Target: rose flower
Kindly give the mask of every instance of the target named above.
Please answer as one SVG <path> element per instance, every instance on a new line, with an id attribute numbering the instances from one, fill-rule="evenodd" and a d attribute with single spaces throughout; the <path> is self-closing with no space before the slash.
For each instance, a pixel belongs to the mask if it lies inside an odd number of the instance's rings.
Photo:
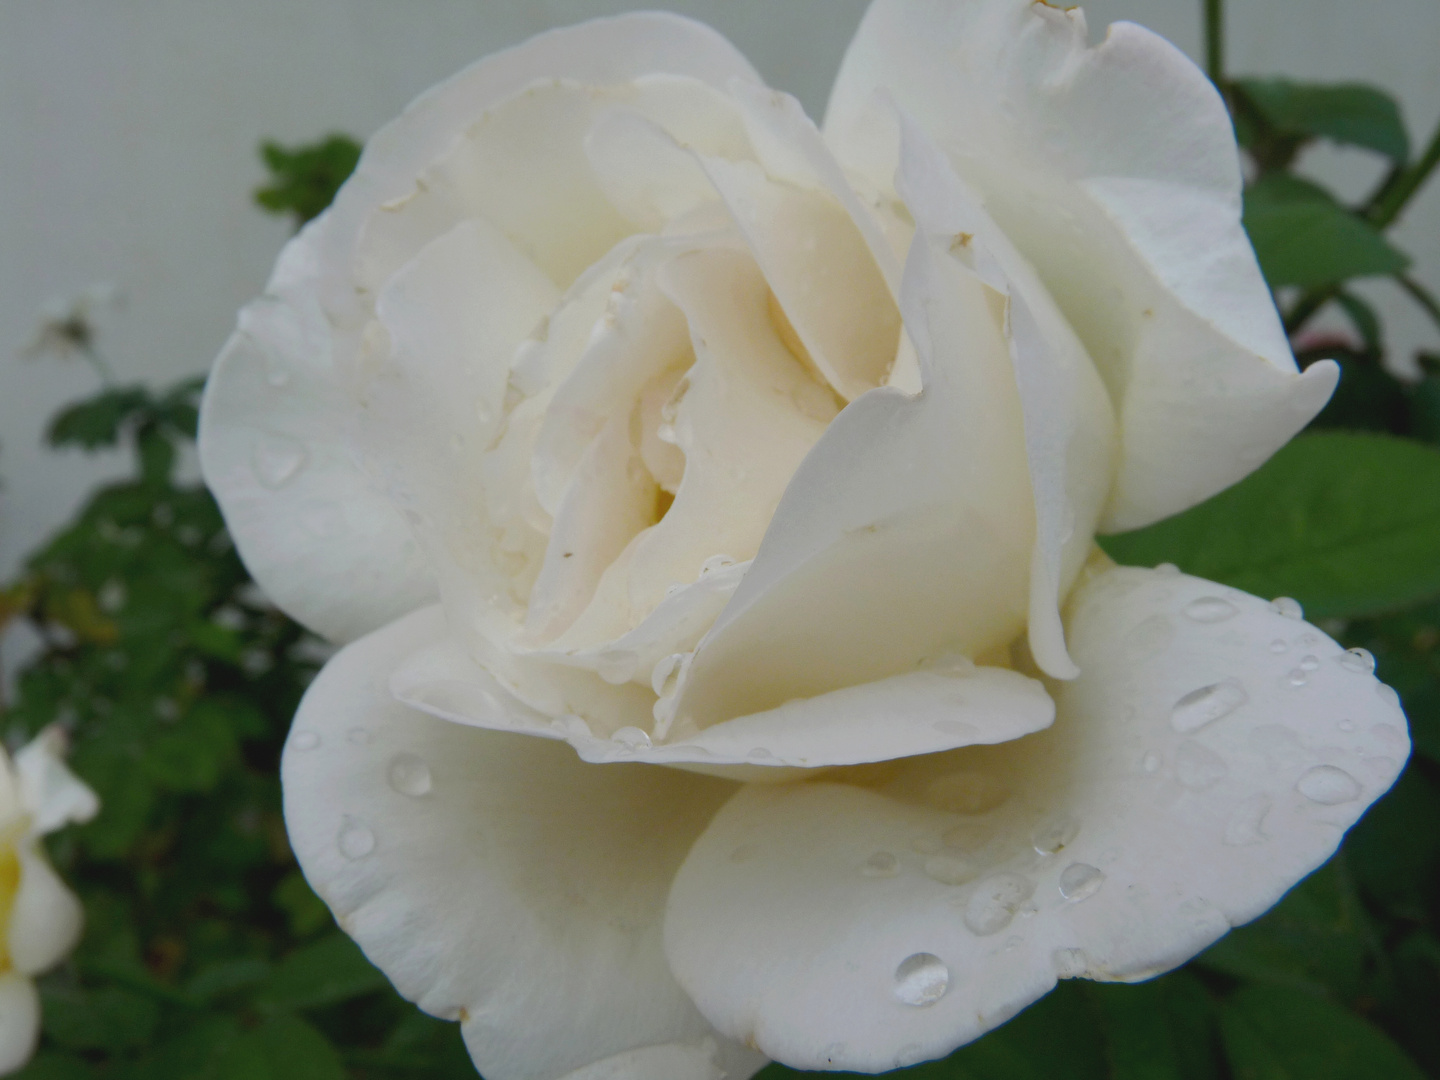
<path id="1" fill-rule="evenodd" d="M 630 15 L 552 32 L 482 61 L 426 94 L 374 137 L 331 209 L 294 238 L 219 359 L 202 408 L 201 461 L 248 568 L 284 611 L 344 647 L 321 672 L 298 711 L 283 763 L 287 827 L 306 877 L 371 959 L 423 1010 L 459 1021 L 477 1067 L 490 1080 L 746 1078 L 772 1057 L 795 1067 L 879 1071 L 941 1055 L 1002 1022 L 1066 977 L 1135 981 L 1172 968 L 1266 908 L 1334 851 L 1345 829 L 1393 782 L 1409 749 L 1404 717 L 1371 665 L 1302 621 L 1299 610 L 1165 569 L 1116 569 L 1093 545 L 1096 532 L 1135 528 L 1194 505 L 1251 472 L 1313 417 L 1336 385 L 1333 363 L 1298 371 L 1240 222 L 1240 169 L 1226 108 L 1203 74 L 1165 40 L 1127 23 L 1090 48 L 1082 13 L 1024 0 L 876 0 L 845 58 L 822 131 L 709 28 L 672 15 Z"/>
<path id="2" fill-rule="evenodd" d="M 41 847 L 40 838 L 70 823 L 91 820 L 100 807 L 94 792 L 70 772 L 61 759 L 65 742 L 59 728 L 50 727 L 17 752 L 12 760 L 0 746 L 0 1075 L 7 1075 L 23 1067 L 33 1054 L 40 1031 L 40 1002 L 32 978 L 54 966 L 74 948 L 82 930 L 83 912 L 79 902 L 58 877 Z"/>

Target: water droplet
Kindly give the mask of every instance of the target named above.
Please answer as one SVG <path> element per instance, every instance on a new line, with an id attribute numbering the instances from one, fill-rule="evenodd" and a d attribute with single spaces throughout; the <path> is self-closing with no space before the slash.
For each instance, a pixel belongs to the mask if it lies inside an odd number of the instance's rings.
<path id="1" fill-rule="evenodd" d="M 980 882 L 970 897 L 963 916 L 966 926 L 979 937 L 996 933 L 1008 926 L 1017 910 L 1033 894 L 1033 882 L 1021 875 L 1013 873 L 999 873 Z"/>
<path id="2" fill-rule="evenodd" d="M 1286 618 L 1294 620 L 1302 620 L 1304 616 L 1303 609 L 1299 602 L 1289 597 L 1278 597 L 1271 601 L 1270 606 L 1272 611 Z"/>
<path id="3" fill-rule="evenodd" d="M 1075 948 L 1064 948 L 1055 950 L 1052 954 L 1052 963 L 1059 978 L 1074 978 L 1083 976 L 1089 969 L 1088 957 L 1083 949 Z"/>
<path id="4" fill-rule="evenodd" d="M 775 760 L 775 756 L 769 749 L 762 747 L 754 747 L 746 755 L 747 760 L 753 762 L 767 762 Z"/>
<path id="5" fill-rule="evenodd" d="M 723 554 L 719 554 L 706 559 L 701 565 L 700 572 L 701 576 L 706 575 L 734 566 L 736 561 L 733 557 Z"/>
<path id="6" fill-rule="evenodd" d="M 272 490 L 278 490 L 290 482 L 306 464 L 308 456 L 305 447 L 298 441 L 288 436 L 269 434 L 258 439 L 252 451 L 252 468 L 262 485 Z"/>
<path id="7" fill-rule="evenodd" d="M 615 650 L 602 653 L 597 659 L 597 671 L 605 682 L 612 685 L 622 685 L 632 680 L 638 670 L 639 658 L 635 653 L 627 650 Z"/>
<path id="8" fill-rule="evenodd" d="M 1176 778 L 1182 786 L 1194 791 L 1203 791 L 1212 787 L 1227 775 L 1228 768 L 1224 760 L 1213 751 L 1192 740 L 1186 740 L 1177 746 L 1174 757 L 1174 769 Z"/>
<path id="9" fill-rule="evenodd" d="M 357 860 L 370 854 L 376 846 L 375 834 L 363 823 L 346 815 L 337 838 L 337 846 L 344 857 L 351 860 Z"/>
<path id="10" fill-rule="evenodd" d="M 929 1006 L 940 1000 L 948 990 L 950 979 L 949 969 L 938 957 L 928 953 L 917 953 L 906 958 L 895 970 L 893 993 L 898 1000 L 908 1005 L 919 1007 Z"/>
<path id="11" fill-rule="evenodd" d="M 663 658 L 655 664 L 651 674 L 651 684 L 653 690 L 660 698 L 674 692 L 683 665 L 690 653 L 673 653 Z"/>
<path id="12" fill-rule="evenodd" d="M 1318 658 L 1313 655 L 1305 655 L 1298 664 L 1303 671 L 1312 672 L 1320 667 Z"/>
<path id="13" fill-rule="evenodd" d="M 1268 795 L 1258 793 L 1247 798 L 1236 807 L 1226 825 L 1223 837 L 1225 843 L 1232 846 L 1246 846 L 1262 843 L 1268 839 L 1262 830 L 1263 822 L 1272 805 L 1272 801 Z"/>
<path id="14" fill-rule="evenodd" d="M 371 737 L 368 731 L 362 727 L 354 727 L 349 730 L 347 734 L 347 741 L 353 745 L 358 746 L 364 746 L 370 743 Z"/>
<path id="15" fill-rule="evenodd" d="M 1156 573 L 1166 576 L 1177 576 L 1181 573 L 1179 568 L 1175 563 L 1166 562 L 1158 565 L 1155 568 Z"/>
<path id="16" fill-rule="evenodd" d="M 1361 785 L 1349 774 L 1343 770 L 1329 765 L 1320 765 L 1310 769 L 1302 775 L 1296 784 L 1296 789 L 1310 801 L 1324 805 L 1337 805 L 1353 801 L 1361 794 Z"/>
<path id="17" fill-rule="evenodd" d="M 299 751 L 308 751 L 318 748 L 322 742 L 319 735 L 312 731 L 302 731 L 293 735 L 290 740 L 291 747 Z"/>
<path id="18" fill-rule="evenodd" d="M 1269 648 L 1271 652 L 1275 654 L 1282 654 L 1288 651 L 1290 646 L 1288 642 L 1281 638 L 1277 638 L 1271 641 Z"/>
<path id="19" fill-rule="evenodd" d="M 615 731 L 611 737 L 613 741 L 618 743 L 633 751 L 649 749 L 652 744 L 649 734 L 640 728 L 631 726 L 625 726 Z"/>
<path id="20" fill-rule="evenodd" d="M 1153 751 L 1149 751 L 1145 755 L 1142 761 L 1142 768 L 1145 773 L 1153 775 L 1160 770 L 1162 763 L 1161 755 L 1157 752 Z"/>
<path id="21" fill-rule="evenodd" d="M 1172 726 L 1181 733 L 1191 733 L 1230 714 L 1248 701 L 1248 694 L 1238 680 L 1228 679 L 1193 691 L 1180 698 L 1172 708 L 1171 717 Z"/>
<path id="22" fill-rule="evenodd" d="M 1397 708 L 1401 707 L 1401 700 L 1398 692 L 1388 685 L 1381 683 L 1376 683 L 1376 692 L 1379 697 L 1388 704 Z"/>
<path id="23" fill-rule="evenodd" d="M 968 861 L 951 855 L 937 854 L 928 857 L 924 865 L 924 872 L 933 880 L 944 885 L 959 885 L 974 878 L 977 873 L 976 868 Z"/>
<path id="24" fill-rule="evenodd" d="M 1233 617 L 1239 613 L 1239 609 L 1232 603 L 1220 597 L 1204 597 L 1192 601 L 1184 607 L 1183 612 L 1188 618 L 1201 623 L 1216 623 Z"/>
<path id="25" fill-rule="evenodd" d="M 1302 669 L 1297 667 L 1289 672 L 1286 680 L 1290 686 L 1297 688 L 1304 687 L 1308 682 L 1308 673 Z"/>
<path id="26" fill-rule="evenodd" d="M 1080 830 L 1080 821 L 1069 813 L 1059 813 L 1040 823 L 1032 834 L 1032 844 L 1037 853 L 1044 855 L 1052 855 L 1062 850 L 1073 842 Z"/>
<path id="27" fill-rule="evenodd" d="M 1097 868 L 1088 864 L 1076 862 L 1070 865 L 1062 873 L 1059 880 L 1059 891 L 1066 900 L 1077 902 L 1087 899 L 1099 890 L 1105 879 L 1104 873 Z"/>
<path id="28" fill-rule="evenodd" d="M 995 808 L 1005 801 L 1009 794 L 1008 789 L 1002 781 L 985 773 L 966 771 L 951 774 L 933 781 L 925 791 L 925 801 L 935 808 L 962 815 L 978 815 Z"/>
<path id="29" fill-rule="evenodd" d="M 893 853 L 886 851 L 876 851 L 866 858 L 861 865 L 861 875 L 868 878 L 888 878 L 896 876 L 899 872 L 899 863 L 897 858 Z"/>
<path id="30" fill-rule="evenodd" d="M 388 779 L 391 787 L 400 794 L 417 798 L 425 796 L 431 792 L 433 785 L 432 773 L 426 762 L 416 755 L 409 753 L 400 753 L 393 758 L 388 768 Z"/>
<path id="31" fill-rule="evenodd" d="M 1372 653 L 1362 648 L 1351 648 L 1339 657 L 1339 663 L 1348 670 L 1358 673 L 1368 675 L 1373 674 L 1376 668 L 1376 660 Z"/>

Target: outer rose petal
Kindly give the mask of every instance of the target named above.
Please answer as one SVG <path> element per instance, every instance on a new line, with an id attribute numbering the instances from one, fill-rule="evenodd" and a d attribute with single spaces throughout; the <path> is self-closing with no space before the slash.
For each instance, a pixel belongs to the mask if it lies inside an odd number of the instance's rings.
<path id="1" fill-rule="evenodd" d="M 1053 728 L 1013 742 L 908 760 L 870 789 L 838 783 L 745 788 L 721 811 L 687 857 L 670 896 L 664 940 L 676 976 L 716 1027 L 795 1067 L 878 1071 L 941 1055 L 997 1025 L 1053 987 L 1058 976 L 1136 981 L 1177 966 L 1237 924 L 1256 917 L 1335 850 L 1346 828 L 1393 782 L 1408 751 L 1405 723 L 1393 692 L 1376 682 L 1361 662 L 1307 624 L 1278 615 L 1262 600 L 1198 579 L 1157 571 L 1113 569 L 1078 587 L 1068 618 L 1069 641 L 1082 675 L 1056 687 L 1058 714 Z"/>
<path id="2" fill-rule="evenodd" d="M 349 641 L 428 601 L 436 591 L 433 576 L 398 507 L 367 477 L 349 444 L 355 406 L 334 370 L 332 331 L 313 296 L 322 275 L 316 249 L 329 218 L 322 215 L 286 246 L 263 298 L 242 309 L 239 327 L 222 351 L 209 378 L 201 410 L 198 446 L 205 481 L 219 501 L 228 527 L 246 567 L 273 602 L 313 631 L 336 642 Z"/>
<path id="3" fill-rule="evenodd" d="M 95 793 L 68 768 L 63 759 L 65 740 L 61 730 L 51 725 L 15 754 L 14 764 L 19 809 L 30 816 L 30 834 L 45 835 L 69 824 L 88 822 L 99 810 L 99 801 Z M 5 817 L 4 797 L 0 794 L 0 821 Z M 0 757 L 0 772 L 4 772 L 4 761 Z"/>
<path id="4" fill-rule="evenodd" d="M 0 1075 L 7 1075 L 23 1066 L 33 1054 L 40 1030 L 40 1007 L 39 998 L 33 983 L 28 977 L 13 971 L 0 975 Z"/>
<path id="5" fill-rule="evenodd" d="M 282 763 L 286 819 L 292 843 L 307 877 L 347 931 L 405 995 L 436 1016 L 459 1019 L 476 1065 L 489 1080 L 554 1080 L 594 1061 L 639 1047 L 704 1039 L 713 1032 L 671 978 L 660 946 L 661 914 L 670 879 L 689 845 L 735 785 L 671 770 L 584 766 L 565 745 L 449 724 L 395 703 L 385 677 L 427 623 L 411 618 L 358 641 L 330 660 L 303 699 Z M 720 1061 L 733 1077 L 747 1078 L 764 1060 L 717 1037 Z"/>
<path id="6" fill-rule="evenodd" d="M 1088 49 L 1082 13 L 1030 0 L 879 0 L 871 6 L 843 63 L 827 112 L 826 133 L 841 160 L 884 191 L 897 163 L 896 132 L 872 98 L 882 88 L 938 142 L 1013 242 L 1029 258 L 1086 345 L 1114 397 L 1122 428 L 1123 459 L 1105 528 L 1133 528 L 1181 510 L 1229 486 L 1263 462 L 1318 412 L 1332 391 L 1339 371 L 1327 361 L 1298 375 L 1279 321 L 1240 222 L 1240 175 L 1231 124 L 1222 101 L 1203 74 L 1169 42 L 1131 23 L 1114 23 L 1104 44 Z"/>

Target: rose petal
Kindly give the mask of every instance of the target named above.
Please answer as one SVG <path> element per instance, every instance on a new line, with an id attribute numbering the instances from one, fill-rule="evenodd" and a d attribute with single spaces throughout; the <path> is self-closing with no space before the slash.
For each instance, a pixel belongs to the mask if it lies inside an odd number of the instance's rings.
<path id="1" fill-rule="evenodd" d="M 346 930 L 405 995 L 433 1014 L 459 1020 L 478 1069 L 493 1080 L 552 1080 L 594 1061 L 638 1047 L 701 1039 L 712 1033 L 668 974 L 660 943 L 661 913 L 669 881 L 689 844 L 734 785 L 669 770 L 584 766 L 568 748 L 540 739 L 507 736 L 440 721 L 394 702 L 386 687 L 386 674 L 434 627 L 412 617 L 343 649 L 321 672 L 301 703 L 282 762 L 287 828 L 302 870 Z"/>
<path id="2" fill-rule="evenodd" d="M 921 357 L 926 389 L 916 397 L 883 387 L 851 403 L 829 426 L 789 483 L 749 574 L 698 650 L 679 709 L 702 726 L 776 706 L 786 701 L 909 671 L 928 660 L 954 651 L 974 658 L 1012 641 L 1024 628 L 1034 516 L 1015 378 L 1000 320 L 1004 299 L 926 238 L 913 246 L 902 293 L 908 328 Z"/>
<path id="3" fill-rule="evenodd" d="M 761 1055 L 728 1042 L 720 1047 L 712 1037 L 692 1043 L 674 1043 L 638 1048 L 595 1063 L 566 1076 L 563 1080 L 745 1080 L 768 1062 Z"/>
<path id="4" fill-rule="evenodd" d="M 83 911 L 78 900 L 59 878 L 37 842 L 32 838 L 16 847 L 20 873 L 18 888 L 14 896 L 6 929 L 6 944 L 13 969 L 29 977 L 50 969 L 71 951 L 79 939 L 83 923 Z"/>
<path id="5" fill-rule="evenodd" d="M 902 154 L 896 182 L 919 226 L 970 264 L 988 285 L 1010 297 L 1007 334 L 1023 416 L 1028 465 L 1035 504 L 1036 538 L 1031 554 L 1028 641 L 1037 665 L 1054 678 L 1072 678 L 1077 672 L 1065 646 L 1058 605 L 1085 561 L 1100 514 L 1110 493 L 1116 458 L 1114 415 L 1103 386 L 1088 355 L 1030 265 L 1005 236 L 926 136 L 902 114 Z"/>
<path id="6" fill-rule="evenodd" d="M 65 739 L 59 728 L 53 726 L 44 730 L 15 754 L 14 766 L 19 808 L 30 817 L 29 833 L 36 836 L 45 835 L 71 823 L 82 823 L 91 820 L 99 810 L 99 800 L 95 793 L 69 769 L 64 760 Z"/>
<path id="7" fill-rule="evenodd" d="M 878 1071 L 941 1055 L 997 1025 L 1065 978 L 1145 979 L 1184 962 L 1233 926 L 1255 918 L 1335 850 L 1344 832 L 1396 778 L 1409 747 L 1394 693 L 1373 680 L 1365 664 L 1307 624 L 1287 618 L 1259 599 L 1205 581 L 1157 571 L 1115 568 L 1078 587 L 1068 618 L 1069 642 L 1082 674 L 1056 687 L 1058 718 L 1049 730 L 1013 742 L 909 760 L 868 788 L 833 782 L 741 789 L 692 848 L 670 894 L 664 941 L 676 976 L 718 1029 L 794 1067 Z"/>
<path id="8" fill-rule="evenodd" d="M 38 994 L 33 983 L 28 977 L 12 971 L 0 975 L 0 1076 L 15 1071 L 28 1061 L 34 1052 L 40 1029 L 40 1003 Z"/>
<path id="9" fill-rule="evenodd" d="M 1317 364 L 1298 375 L 1276 312 L 1240 222 L 1240 173 L 1229 114 L 1207 78 L 1174 46 L 1138 26 L 1116 22 L 1102 45 L 1087 48 L 1083 14 L 1028 0 L 981 0 L 961 5 L 931 0 L 881 0 L 870 7 L 841 68 L 827 114 L 825 133 L 842 161 L 885 190 L 898 160 L 898 132 L 872 98 L 882 88 L 937 141 L 1004 231 L 1035 267 L 1100 368 L 1120 416 L 1123 457 L 1105 528 L 1132 528 L 1182 510 L 1239 480 L 1280 447 L 1325 404 L 1339 374 L 1331 363 Z"/>
<path id="10" fill-rule="evenodd" d="M 350 451 L 348 437 L 355 408 L 332 365 L 331 329 L 312 296 L 320 278 L 316 249 L 326 220 L 322 216 L 286 246 L 263 298 L 242 309 L 239 328 L 225 345 L 208 380 L 200 416 L 198 450 L 206 483 L 219 500 L 229 531 L 250 574 L 277 606 L 315 632 L 334 641 L 352 640 L 435 596 L 434 578 L 401 513 L 372 482 Z"/>

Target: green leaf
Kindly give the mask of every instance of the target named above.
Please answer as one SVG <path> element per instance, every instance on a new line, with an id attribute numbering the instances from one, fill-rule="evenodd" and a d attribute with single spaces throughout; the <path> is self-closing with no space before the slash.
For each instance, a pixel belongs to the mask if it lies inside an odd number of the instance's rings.
<path id="1" fill-rule="evenodd" d="M 248 1037 L 256 1043 L 268 1068 L 266 1075 L 270 1080 L 343 1080 L 346 1072 L 336 1051 L 319 1031 L 299 1018 L 292 1016 L 282 1016 L 269 1020 Z"/>
<path id="2" fill-rule="evenodd" d="M 1372 306 L 1353 293 L 1342 291 L 1336 295 L 1335 300 L 1345 313 L 1361 338 L 1367 351 L 1373 354 L 1380 354 L 1383 350 L 1382 328 L 1379 317 Z"/>
<path id="3" fill-rule="evenodd" d="M 1274 987 L 1244 987 L 1222 1006 L 1221 1025 L 1226 1050 L 1236 1080 L 1425 1080 L 1423 1072 L 1383 1032 L 1351 1012 L 1298 991 Z"/>
<path id="4" fill-rule="evenodd" d="M 1286 173 L 1271 173 L 1247 188 L 1244 198 L 1244 223 L 1266 278 L 1272 288 L 1290 285 L 1316 289 L 1355 278 L 1398 274 L 1410 265 L 1409 257 L 1391 245 L 1373 226 L 1343 207 L 1320 187 Z"/>
<path id="5" fill-rule="evenodd" d="M 1267 597 L 1286 595 L 1300 599 L 1312 618 L 1353 617 L 1399 608 L 1440 594 L 1440 451 L 1413 441 L 1377 435 L 1331 432 L 1302 435 L 1281 450 L 1272 460 L 1241 483 L 1190 510 L 1145 529 L 1101 539 L 1105 550 L 1121 564 L 1152 566 L 1171 561 L 1189 573 Z"/>
<path id="6" fill-rule="evenodd" d="M 144 387 L 135 386 L 111 389 L 64 409 L 55 416 L 47 430 L 46 439 L 54 447 L 75 446 L 88 450 L 117 445 L 125 425 L 148 413 L 151 407 L 150 393 Z"/>
<path id="7" fill-rule="evenodd" d="M 108 988 L 89 993 L 47 987 L 43 995 L 44 1030 L 55 1043 L 67 1049 L 113 1051 L 145 1045 L 149 1042 L 160 1019 L 158 1007 L 149 998 L 125 990 Z"/>
<path id="8" fill-rule="evenodd" d="M 294 952 L 284 959 L 257 994 L 256 1004 L 271 1011 L 303 1009 L 342 1002 L 387 987 L 388 982 L 348 937 L 337 933 Z"/>
<path id="9" fill-rule="evenodd" d="M 24 1068 L 12 1076 L 10 1080 L 90 1080 L 96 1075 L 91 1067 L 81 1057 L 50 1052 L 41 1052 Z"/>
<path id="10" fill-rule="evenodd" d="M 1413 761 L 1390 792 L 1375 804 L 1352 830 L 1344 847 L 1357 880 L 1363 890 L 1395 917 L 1424 923 L 1430 910 L 1440 864 L 1440 831 L 1433 824 L 1440 820 L 1440 787 Z"/>
<path id="11" fill-rule="evenodd" d="M 255 199 L 262 208 L 277 214 L 291 213 L 302 224 L 316 217 L 330 205 L 336 192 L 353 171 L 359 159 L 361 146 L 348 136 L 336 134 L 316 143 L 287 148 L 269 140 L 262 145 L 261 156 L 272 175 L 271 183 L 256 190 Z"/>
<path id="12" fill-rule="evenodd" d="M 1085 989 L 1094 1004 L 1105 1036 L 1110 1080 L 1219 1080 L 1220 1074 L 1216 1053 L 1215 1011 L 1211 999 L 1198 980 L 1183 970 L 1154 981 L 1132 985 L 1110 984 L 1089 984 Z"/>
<path id="13" fill-rule="evenodd" d="M 1409 157 L 1408 136 L 1396 101 L 1378 88 L 1360 84 L 1328 84 L 1306 83 L 1278 79 L 1234 79 L 1230 86 L 1244 96 L 1265 122 L 1283 136 L 1303 138 L 1326 138 L 1334 142 L 1373 150 L 1402 165 Z"/>

